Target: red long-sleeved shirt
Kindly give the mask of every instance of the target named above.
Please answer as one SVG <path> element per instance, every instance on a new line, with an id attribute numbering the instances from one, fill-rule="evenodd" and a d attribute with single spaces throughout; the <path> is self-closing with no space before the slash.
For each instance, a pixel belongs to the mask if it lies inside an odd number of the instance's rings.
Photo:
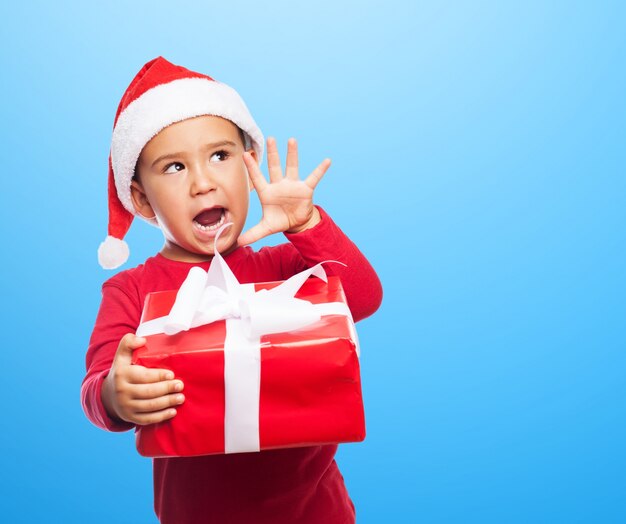
<path id="1" fill-rule="evenodd" d="M 235 454 L 184 458 L 158 458 L 153 461 L 154 476 L 155 512 L 163 524 L 231 523 L 312 524 L 321 522 L 343 524 L 354 523 L 354 510 L 334 458 L 338 446 L 329 445 Z M 337 264 L 326 265 L 326 272 L 340 276 L 355 322 L 371 314 L 379 307 L 382 297 L 382 288 L 376 273 L 358 249 L 333 222 L 321 208 L 322 221 L 313 228 L 287 237 L 291 243 L 263 248 L 257 253 L 248 247 L 236 249 L 224 258 L 241 283 L 282 280 L 323 260 L 336 260 L 347 264 L 345 268 Z M 173 261 L 157 254 L 138 267 L 122 272 L 105 282 L 102 289 L 103 297 L 86 356 L 87 373 L 82 385 L 81 395 L 84 412 L 94 424 L 109 431 L 131 430 L 135 425 L 110 418 L 101 401 L 102 382 L 108 373 L 121 338 L 138 327 L 144 300 L 148 293 L 179 288 L 193 264 L 208 269 L 209 262 L 197 264 Z"/>

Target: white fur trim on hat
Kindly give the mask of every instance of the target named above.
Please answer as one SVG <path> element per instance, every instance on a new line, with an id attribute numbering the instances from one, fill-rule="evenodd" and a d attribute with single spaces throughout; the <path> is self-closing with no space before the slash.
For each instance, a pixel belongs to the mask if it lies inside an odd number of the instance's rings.
<path id="1" fill-rule="evenodd" d="M 98 260 L 101 266 L 105 269 L 114 269 L 126 262 L 129 256 L 129 247 L 125 241 L 109 235 L 100 245 L 98 249 Z"/>
<path id="2" fill-rule="evenodd" d="M 251 141 L 260 163 L 263 155 L 264 143 L 263 135 L 253 119 L 245 103 L 236 91 L 225 84 L 202 78 L 186 78 L 159 85 L 147 91 L 128 105 L 119 116 L 113 132 L 111 151 L 111 160 L 118 197 L 125 209 L 133 215 L 137 215 L 131 200 L 130 186 L 138 158 L 145 145 L 164 128 L 176 122 L 202 115 L 214 115 L 230 120 L 247 134 Z"/>

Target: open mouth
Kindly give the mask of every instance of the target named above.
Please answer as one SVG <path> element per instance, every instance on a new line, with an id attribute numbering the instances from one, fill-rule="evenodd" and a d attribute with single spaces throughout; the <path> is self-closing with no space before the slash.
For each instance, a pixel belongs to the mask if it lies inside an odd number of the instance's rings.
<path id="1" fill-rule="evenodd" d="M 218 207 L 204 210 L 194 217 L 193 221 L 195 226 L 202 231 L 214 231 L 224 224 L 226 212 L 224 208 Z"/>

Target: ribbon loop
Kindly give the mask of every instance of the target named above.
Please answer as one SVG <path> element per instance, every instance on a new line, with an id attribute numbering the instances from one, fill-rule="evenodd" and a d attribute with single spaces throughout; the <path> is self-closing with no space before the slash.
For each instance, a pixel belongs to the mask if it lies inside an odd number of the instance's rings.
<path id="1" fill-rule="evenodd" d="M 220 320 L 238 318 L 242 320 L 245 333 L 254 338 L 273 333 L 295 330 L 318 321 L 322 317 L 316 310 L 316 306 L 306 301 L 296 299 L 295 295 L 309 277 L 314 275 L 327 283 L 327 275 L 320 263 L 291 277 L 274 288 L 253 293 L 244 292 L 245 285 L 240 284 L 220 254 L 217 250 L 207 273 L 198 267 L 192 268 L 177 295 L 175 303 L 165 322 L 164 333 L 171 335 Z M 221 232 L 231 224 L 225 224 L 219 229 L 215 239 L 215 246 Z"/>

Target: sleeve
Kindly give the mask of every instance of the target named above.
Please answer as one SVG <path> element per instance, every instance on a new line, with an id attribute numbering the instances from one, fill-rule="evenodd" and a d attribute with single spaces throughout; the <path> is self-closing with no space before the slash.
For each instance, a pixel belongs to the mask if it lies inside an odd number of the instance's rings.
<path id="1" fill-rule="evenodd" d="M 111 418 L 106 411 L 101 399 L 102 383 L 108 374 L 120 341 L 125 334 L 135 332 L 139 322 L 141 311 L 136 300 L 132 300 L 122 288 L 109 282 L 103 284 L 102 293 L 102 300 L 86 356 L 86 367 L 87 371 L 81 387 L 81 400 L 84 412 L 88 418 L 94 425 L 109 431 L 124 431 L 134 428 L 133 424 Z"/>
<path id="2" fill-rule="evenodd" d="M 382 285 L 376 273 L 369 262 L 352 241 L 347 237 L 322 208 L 318 207 L 321 217 L 321 222 L 314 227 L 299 233 L 285 235 L 295 249 L 283 260 L 284 279 L 295 273 L 320 262 L 331 260 L 342 262 L 346 267 L 336 264 L 325 264 L 325 269 L 329 275 L 335 275 L 340 277 L 346 296 L 347 301 L 355 321 L 363 319 L 374 313 L 379 307 L 382 301 Z"/>

